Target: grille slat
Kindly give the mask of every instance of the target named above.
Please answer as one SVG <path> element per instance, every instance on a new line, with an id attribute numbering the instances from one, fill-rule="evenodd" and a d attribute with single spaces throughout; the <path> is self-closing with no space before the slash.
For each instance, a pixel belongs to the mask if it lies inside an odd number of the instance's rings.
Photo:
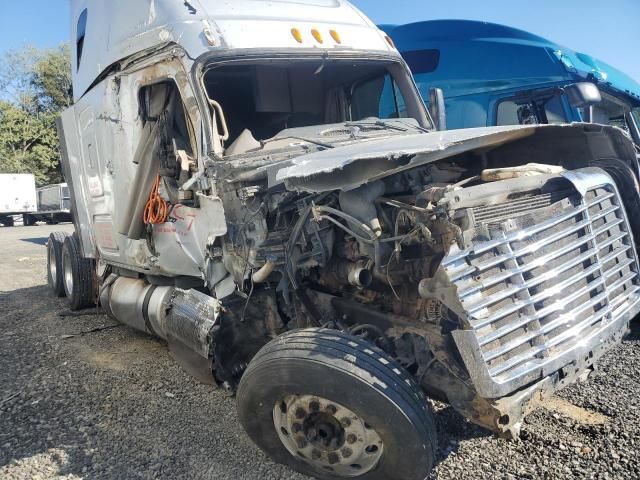
<path id="1" fill-rule="evenodd" d="M 491 250 L 505 243 L 518 240 L 522 240 L 552 228 L 574 217 L 584 213 L 588 209 L 598 205 L 614 196 L 614 193 L 610 193 L 596 198 L 596 199 L 564 214 L 539 223 L 530 228 L 515 232 L 505 236 L 497 240 L 481 243 L 467 250 L 462 251 L 454 255 L 447 257 L 443 260 L 442 265 L 446 267 L 465 257 L 472 255 L 478 255 Z M 589 224 L 588 220 L 585 225 Z M 595 220 L 600 217 L 592 219 Z"/>
<path id="2" fill-rule="evenodd" d="M 474 217 L 476 222 L 481 223 L 490 221 L 494 223 L 499 220 L 507 217 L 512 218 L 517 215 L 527 213 L 533 209 L 546 207 L 567 196 L 567 191 L 558 191 L 556 192 L 541 194 L 534 196 L 526 196 L 520 199 L 510 201 L 504 204 L 481 207 L 474 208 Z"/>
<path id="3" fill-rule="evenodd" d="M 525 336 L 503 345 L 499 348 L 485 353 L 485 360 L 489 361 L 507 353 L 521 345 L 530 341 L 541 335 L 547 334 L 558 328 L 572 319 L 578 314 L 589 308 L 593 307 L 607 299 L 607 293 L 602 293 L 592 298 L 587 304 L 582 304 L 576 308 L 568 312 L 563 314 L 558 318 L 547 324 L 543 327 Z M 631 273 L 623 277 L 624 281 L 619 281 L 615 283 L 619 287 L 635 277 L 635 273 Z M 571 300 L 564 299 L 560 302 L 565 305 L 570 302 L 576 299 Z M 480 344 L 484 346 L 490 342 L 483 340 Z M 531 319 L 526 323 L 529 323 L 533 320 Z M 544 316 L 540 314 L 538 317 Z"/>
<path id="4" fill-rule="evenodd" d="M 561 194 L 542 194 L 513 202 L 517 208 L 510 216 L 504 208 L 476 208 L 473 213 L 476 221 L 476 237 L 468 249 L 453 252 L 441 262 L 450 279 L 458 287 L 458 297 L 467 314 L 468 328 L 473 331 L 489 376 L 497 383 L 509 382 L 529 374 L 555 357 L 569 351 L 585 337 L 611 323 L 615 317 L 636 306 L 639 301 L 640 284 L 636 254 L 625 214 L 614 186 L 606 183 L 587 189 L 584 195 L 572 190 Z M 478 219 L 486 222 L 485 227 L 478 227 Z"/>
<path id="5" fill-rule="evenodd" d="M 550 315 L 559 311 L 569 302 L 573 302 L 581 296 L 599 287 L 605 286 L 603 279 L 597 279 L 568 296 L 559 300 L 539 311 L 533 316 L 529 316 L 521 317 L 517 322 L 510 322 L 502 328 L 494 331 L 489 335 L 483 336 L 479 335 L 479 342 L 481 346 L 487 345 L 503 337 L 536 319 L 543 319 Z"/>
<path id="6" fill-rule="evenodd" d="M 496 256 L 488 260 L 465 269 L 451 274 L 451 280 L 455 282 L 466 276 L 482 273 L 484 271 L 501 264 L 508 260 L 512 259 L 514 255 L 510 253 Z M 600 233 L 602 233 L 609 229 L 608 225 L 598 229 L 595 233 L 581 238 L 580 242 L 576 242 L 575 245 L 568 245 L 559 251 L 563 253 L 555 252 L 542 259 L 536 260 L 539 262 L 549 261 L 553 260 L 562 254 L 567 253 L 566 249 L 570 250 L 575 246 L 579 246 L 593 240 Z M 601 248 L 608 246 L 628 236 L 628 233 L 622 233 L 615 237 L 611 237 L 607 242 L 601 244 Z M 467 295 L 465 290 L 463 290 L 461 296 Z M 535 269 L 535 266 L 530 267 Z"/>
<path id="7" fill-rule="evenodd" d="M 612 313 L 614 307 L 608 306 L 590 317 L 584 321 L 563 332 L 544 344 L 533 348 L 522 354 L 513 357 L 508 361 L 490 370 L 490 375 L 497 375 L 515 366 L 533 358 L 539 353 L 572 338 L 581 333 L 594 323 L 600 320 L 604 317 Z M 634 287 L 634 293 L 640 290 L 640 287 Z"/>
<path id="8" fill-rule="evenodd" d="M 551 289 L 538 293 L 529 300 L 525 302 L 516 302 L 508 307 L 495 313 L 491 317 L 486 318 L 479 322 L 473 322 L 474 328 L 481 328 L 493 323 L 506 316 L 531 305 L 557 294 L 557 290 L 568 288 L 585 277 L 598 271 L 599 267 L 595 265 L 588 269 L 575 275 L 556 285 Z M 591 258 L 595 251 L 591 250 L 570 262 L 570 267 L 563 266 L 569 268 L 583 262 L 586 258 Z M 604 263 L 612 260 L 631 249 L 628 245 L 620 251 L 616 251 L 606 256 Z M 541 283 L 555 276 L 550 274 L 547 278 L 543 279 Z M 624 266 L 631 265 L 634 260 L 630 259 Z M 555 275 L 563 272 L 556 269 Z M 604 285 L 604 281 L 600 281 L 599 286 Z M 567 298 L 574 298 L 570 296 Z"/>
<path id="9" fill-rule="evenodd" d="M 567 245 L 544 256 L 536 258 L 536 263 L 526 264 L 519 268 L 515 273 L 525 273 L 547 262 L 554 260 L 576 248 L 594 240 L 596 236 L 609 230 L 610 225 L 606 225 L 596 230 L 595 232 L 580 238 L 577 242 Z M 508 272 L 487 279 L 482 282 L 482 286 L 476 286 L 464 289 L 459 292 L 459 296 L 463 298 L 481 289 L 486 288 L 506 279 L 512 274 Z M 478 274 L 496 265 L 520 256 L 526 255 L 526 253 L 513 252 L 513 254 L 505 254 L 495 257 L 498 261 L 496 263 L 488 262 L 484 265 L 480 265 L 473 269 L 467 272 L 467 275 L 474 273 Z M 601 250 L 622 239 L 628 235 L 623 233 L 600 245 Z"/>
<path id="10" fill-rule="evenodd" d="M 466 305 L 468 312 L 472 314 L 480 310 L 483 310 L 492 305 L 514 296 L 521 291 L 537 286 L 578 265 L 586 261 L 595 255 L 595 249 L 586 252 L 577 257 L 571 259 L 567 262 L 552 270 L 546 272 L 542 275 L 534 277 L 529 281 L 502 291 L 498 294 L 485 299 L 481 302 L 477 302 L 470 305 Z M 586 270 L 582 271 L 563 282 L 555 288 L 561 288 L 568 287 L 586 276 L 594 273 L 599 270 L 599 266 L 596 264 Z M 498 319 L 524 307 L 517 307 L 515 303 L 513 306 L 508 307 L 508 313 L 500 312 L 496 313 L 496 318 L 492 317 L 475 325 L 478 327 L 494 322 Z M 554 294 L 553 292 L 543 292 L 537 295 L 537 301 Z M 521 305 L 526 306 L 529 302 L 520 302 Z M 532 301 L 536 301 L 532 297 Z"/>

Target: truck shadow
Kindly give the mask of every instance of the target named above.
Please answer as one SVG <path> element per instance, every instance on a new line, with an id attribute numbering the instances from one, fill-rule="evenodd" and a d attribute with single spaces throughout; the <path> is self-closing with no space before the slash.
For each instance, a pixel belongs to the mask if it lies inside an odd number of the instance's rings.
<path id="1" fill-rule="evenodd" d="M 39 237 L 37 238 L 27 238 L 21 239 L 21 241 L 35 244 L 43 246 L 47 245 L 48 237 Z"/>
<path id="2" fill-rule="evenodd" d="M 493 437 L 492 433 L 468 421 L 452 407 L 448 405 L 437 403 L 434 409 L 434 414 L 437 426 L 438 440 L 438 455 L 435 462 L 435 466 L 445 461 L 449 456 L 458 452 L 461 442 L 478 438 Z"/>
<path id="3" fill-rule="evenodd" d="M 2 306 L 5 314 L 0 320 L 0 356 L 3 366 L 0 376 L 0 468 L 24 472 L 32 465 L 42 466 L 60 476 L 70 475 L 100 478 L 161 477 L 168 461 L 173 472 L 178 463 L 188 477 L 202 477 L 202 469 L 209 469 L 206 476 L 212 478 L 231 478 L 238 468 L 238 458 L 253 458 L 285 478 L 304 478 L 285 468 L 274 464 L 243 434 L 235 412 L 235 401 L 222 391 L 198 383 L 181 370 L 169 356 L 164 343 L 125 327 L 98 330 L 114 323 L 108 316 L 87 311 L 81 316 L 60 316 L 68 311 L 65 299 L 54 298 L 44 286 L 12 291 L 2 297 Z M 458 450 L 459 441 L 491 435 L 466 421 L 450 407 L 438 403 L 435 413 L 438 430 L 439 453 L 435 462 L 439 463 Z"/>
<path id="4" fill-rule="evenodd" d="M 60 316 L 67 308 L 65 299 L 54 298 L 43 286 L 12 291 L 0 297 L 3 314 L 0 319 L 0 471 L 21 478 L 28 472 L 46 477 L 69 476 L 89 478 L 162 478 L 180 470 L 186 478 L 235 478 L 242 458 L 267 465 L 271 462 L 243 434 L 235 412 L 235 401 L 222 391 L 198 383 L 181 370 L 169 356 L 163 342 L 124 327 L 86 332 L 114 323 L 105 315 Z M 291 474 L 286 468 L 271 464 L 274 478 L 303 478 Z M 261 474 L 247 468 L 247 478 L 261 478 Z"/>
<path id="5" fill-rule="evenodd" d="M 631 322 L 630 327 L 630 331 L 627 337 L 626 336 L 627 340 L 636 341 L 640 340 L 640 317 L 637 317 Z"/>
<path id="6" fill-rule="evenodd" d="M 235 401 L 222 391 L 198 383 L 181 370 L 169 356 L 164 343 L 125 327 L 96 330 L 114 323 L 107 316 L 89 312 L 83 316 L 63 317 L 59 314 L 68 310 L 65 300 L 52 297 L 47 288 L 42 286 L 12 291 L 0 297 L 0 365 L 0 468 L 8 472 L 43 471 L 30 468 L 46 468 L 51 475 L 71 475 L 89 478 L 157 478 L 182 469 L 186 478 L 237 478 L 240 459 L 252 458 L 252 464 L 262 464 L 264 469 L 253 473 L 249 469 L 243 478 L 260 478 L 267 469 L 276 478 L 300 479 L 304 478 L 273 463 L 254 446 L 242 431 L 235 412 Z M 461 442 L 493 436 L 489 432 L 468 422 L 450 406 L 434 402 L 439 444 L 436 466 L 459 451 Z M 631 329 L 630 340 L 640 340 L 640 323 L 636 320 Z"/>

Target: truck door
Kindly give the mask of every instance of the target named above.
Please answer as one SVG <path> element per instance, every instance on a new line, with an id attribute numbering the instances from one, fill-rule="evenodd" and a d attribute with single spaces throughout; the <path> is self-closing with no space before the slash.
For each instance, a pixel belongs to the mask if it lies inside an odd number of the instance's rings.
<path id="1" fill-rule="evenodd" d="M 61 159 L 63 173 L 69 188 L 72 217 L 80 242 L 83 254 L 86 258 L 95 258 L 95 242 L 93 237 L 91 225 L 92 217 L 90 210 L 90 193 L 84 172 L 83 150 L 77 122 L 77 106 L 64 110 L 57 121 L 58 134 L 60 139 Z"/>

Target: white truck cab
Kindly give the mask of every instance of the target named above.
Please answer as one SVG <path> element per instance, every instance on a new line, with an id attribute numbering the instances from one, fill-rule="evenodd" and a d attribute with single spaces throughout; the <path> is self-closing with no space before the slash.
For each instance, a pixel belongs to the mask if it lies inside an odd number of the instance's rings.
<path id="1" fill-rule="evenodd" d="M 62 114 L 58 126 L 76 233 L 53 233 L 48 244 L 48 284 L 75 309 L 99 304 L 117 320 L 165 340 L 179 364 L 200 379 L 236 391 L 240 421 L 251 438 L 275 460 L 316 478 L 424 479 L 433 466 L 436 439 L 433 418 L 425 394 L 448 402 L 468 419 L 502 435 L 517 435 L 524 415 L 555 390 L 590 374 L 598 358 L 625 333 L 629 320 L 640 311 L 640 282 L 634 234 L 640 224 L 640 197 L 632 174 L 638 167 L 633 144 L 616 128 L 586 124 L 506 127 L 436 131 L 408 69 L 389 38 L 350 3 L 339 0 L 111 0 L 73 0 L 72 7 L 74 106 Z"/>

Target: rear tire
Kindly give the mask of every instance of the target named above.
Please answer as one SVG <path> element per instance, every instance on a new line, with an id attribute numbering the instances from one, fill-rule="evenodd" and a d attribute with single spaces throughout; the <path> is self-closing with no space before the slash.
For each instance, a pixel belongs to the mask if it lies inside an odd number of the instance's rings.
<path id="1" fill-rule="evenodd" d="M 47 244 L 47 277 L 49 286 L 57 297 L 65 297 L 62 261 L 62 251 L 65 238 L 69 235 L 65 232 L 54 232 L 50 234 Z"/>
<path id="2" fill-rule="evenodd" d="M 263 347 L 253 359 L 241 380 L 237 394 L 238 410 L 241 423 L 252 440 L 274 460 L 307 475 L 322 479 L 356 478 L 363 480 L 424 480 L 432 469 L 435 457 L 436 432 L 433 417 L 423 393 L 407 372 L 383 351 L 363 340 L 337 331 L 322 329 L 306 329 L 284 334 Z"/>
<path id="3" fill-rule="evenodd" d="M 94 278 L 94 266 L 93 261 L 82 256 L 78 239 L 75 233 L 66 237 L 63 244 L 62 253 L 62 260 L 63 282 L 65 293 L 68 298 L 71 310 L 78 310 L 96 305 L 96 292 Z"/>

